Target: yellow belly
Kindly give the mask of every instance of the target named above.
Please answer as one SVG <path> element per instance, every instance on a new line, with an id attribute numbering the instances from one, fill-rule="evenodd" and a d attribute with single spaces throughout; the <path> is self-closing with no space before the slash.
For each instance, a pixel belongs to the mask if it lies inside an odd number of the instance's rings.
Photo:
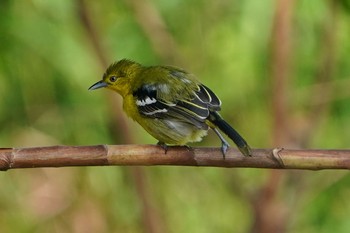
<path id="1" fill-rule="evenodd" d="M 125 96 L 123 106 L 124 110 L 129 117 L 136 121 L 150 134 L 155 138 L 161 142 L 168 144 L 179 145 L 184 145 L 191 142 L 196 142 L 201 141 L 202 137 L 206 136 L 208 129 L 202 129 L 188 122 L 185 122 L 175 118 L 169 119 L 165 119 L 151 118 L 140 115 L 138 111 L 137 107 L 134 102 L 134 98 L 131 96 Z"/>
<path id="2" fill-rule="evenodd" d="M 197 128 L 197 127 L 191 124 L 184 122 L 177 121 L 176 119 L 169 120 L 157 119 L 147 119 L 147 124 L 142 125 L 146 131 L 158 140 L 167 144 L 184 145 L 188 143 L 201 141 L 203 137 L 207 135 L 207 130 Z"/>

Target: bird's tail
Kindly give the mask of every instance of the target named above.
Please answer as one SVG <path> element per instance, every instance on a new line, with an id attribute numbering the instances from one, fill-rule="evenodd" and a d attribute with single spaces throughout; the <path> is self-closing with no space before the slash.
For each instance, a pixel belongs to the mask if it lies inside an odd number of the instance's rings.
<path id="1" fill-rule="evenodd" d="M 216 112 L 211 112 L 210 116 L 209 118 L 211 122 L 229 137 L 237 146 L 240 151 L 241 151 L 243 155 L 247 156 L 251 156 L 252 154 L 251 149 L 243 137 L 233 128 Z"/>

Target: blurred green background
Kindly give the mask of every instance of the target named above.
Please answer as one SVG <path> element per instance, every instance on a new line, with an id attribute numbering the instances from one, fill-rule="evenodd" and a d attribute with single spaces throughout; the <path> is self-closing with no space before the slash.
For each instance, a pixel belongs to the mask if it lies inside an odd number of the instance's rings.
<path id="1" fill-rule="evenodd" d="M 270 148 L 274 146 L 289 148 L 347 148 L 350 138 L 350 7 L 349 0 L 294 1 L 290 0 L 241 1 L 235 0 L 201 1 L 171 0 L 77 1 L 63 0 L 49 1 L 39 0 L 19 1 L 1 0 L 0 8 L 0 147 L 27 147 L 64 144 L 71 145 L 120 144 L 126 143 L 153 144 L 157 141 L 147 135 L 142 128 L 125 117 L 122 112 L 120 96 L 106 90 L 90 92 L 86 89 L 100 79 L 107 66 L 115 60 L 129 58 L 146 65 L 162 64 L 180 66 L 197 75 L 199 79 L 217 93 L 223 102 L 222 114 L 247 140 L 254 148 Z M 12 170 L 0 173 L 0 232 L 232 232 L 350 232 L 350 177 L 347 171 L 275 171 L 260 169 L 231 169 L 170 167 L 91 167 Z M 211 133 L 198 146 L 220 146 L 219 140 Z"/>

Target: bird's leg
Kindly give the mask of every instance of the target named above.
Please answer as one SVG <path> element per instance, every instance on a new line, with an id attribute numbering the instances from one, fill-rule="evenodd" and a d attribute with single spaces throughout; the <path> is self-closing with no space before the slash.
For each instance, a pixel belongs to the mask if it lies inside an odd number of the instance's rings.
<path id="1" fill-rule="evenodd" d="M 168 148 L 168 147 L 164 142 L 158 141 L 157 145 L 163 148 L 164 150 L 164 154 L 167 154 Z"/>
<path id="2" fill-rule="evenodd" d="M 213 130 L 217 135 L 220 139 L 222 143 L 222 145 L 221 150 L 223 155 L 223 159 L 225 159 L 225 157 L 228 147 L 229 149 L 229 145 L 228 143 L 225 139 L 216 128 L 212 128 Z"/>

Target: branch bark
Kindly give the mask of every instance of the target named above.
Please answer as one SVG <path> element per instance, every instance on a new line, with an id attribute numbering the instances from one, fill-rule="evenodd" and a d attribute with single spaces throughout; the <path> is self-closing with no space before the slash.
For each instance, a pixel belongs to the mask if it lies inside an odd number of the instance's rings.
<path id="1" fill-rule="evenodd" d="M 274 148 L 276 149 L 253 149 L 253 157 L 245 157 L 241 155 L 239 151 L 233 148 L 229 149 L 224 160 L 220 148 L 203 148 L 169 147 L 166 155 L 161 147 L 154 145 L 97 145 L 95 146 L 58 146 L 44 147 L 22 148 L 0 148 L 0 170 L 5 171 L 9 169 L 22 168 L 51 167 L 82 166 L 96 166 L 119 165 L 125 166 L 136 165 L 148 166 L 159 165 L 194 166 L 223 167 L 230 168 L 237 167 L 287 169 L 303 169 L 310 170 L 333 169 L 350 169 L 350 150 L 297 150 Z"/>

